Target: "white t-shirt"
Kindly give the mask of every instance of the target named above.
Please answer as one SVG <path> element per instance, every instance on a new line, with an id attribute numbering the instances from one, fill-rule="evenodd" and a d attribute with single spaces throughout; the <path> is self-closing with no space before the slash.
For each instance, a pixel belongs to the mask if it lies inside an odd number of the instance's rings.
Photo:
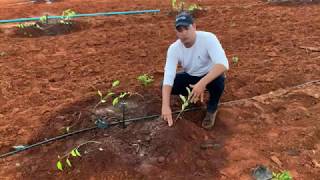
<path id="1" fill-rule="evenodd" d="M 165 69 L 163 85 L 168 85 L 173 86 L 174 81 L 176 74 L 177 64 L 179 63 L 182 67 L 184 71 L 190 75 L 195 76 L 202 76 L 208 73 L 212 68 L 216 64 L 220 64 L 224 65 L 226 69 L 229 69 L 229 65 L 228 60 L 222 47 L 218 39 L 213 33 L 201 31 L 196 31 L 196 38 L 195 42 L 192 47 L 186 48 L 183 44 L 179 39 L 168 47 Z"/>

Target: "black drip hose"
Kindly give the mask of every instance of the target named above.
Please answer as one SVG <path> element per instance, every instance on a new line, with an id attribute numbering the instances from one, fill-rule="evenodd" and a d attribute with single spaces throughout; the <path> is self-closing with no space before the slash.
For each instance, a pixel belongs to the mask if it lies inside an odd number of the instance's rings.
<path id="1" fill-rule="evenodd" d="M 39 142 L 27 146 L 23 146 L 23 148 L 12 151 L 1 155 L 0 154 L 0 158 L 4 158 L 15 154 L 32 148 L 38 146 L 49 143 L 50 142 L 62 139 L 73 135 L 82 133 L 93 130 L 98 129 L 100 129 L 96 126 L 92 127 L 91 127 L 79 130 L 73 132 L 58 136 Z M 160 115 L 149 115 L 151 116 L 147 116 L 141 117 L 128 119 L 123 121 L 113 122 L 110 123 L 109 122 L 108 127 L 115 126 L 119 124 L 124 124 L 127 122 L 132 122 L 145 120 L 152 119 L 160 117 Z M 184 112 L 195 111 L 203 109 L 200 107 L 194 107 L 196 108 L 192 108 L 184 110 Z M 171 114 L 176 114 L 180 113 L 180 111 L 176 111 Z"/>

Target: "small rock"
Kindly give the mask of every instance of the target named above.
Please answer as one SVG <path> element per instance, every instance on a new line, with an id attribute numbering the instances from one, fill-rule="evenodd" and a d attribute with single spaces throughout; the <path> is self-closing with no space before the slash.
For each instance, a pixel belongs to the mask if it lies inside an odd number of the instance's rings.
<path id="1" fill-rule="evenodd" d="M 163 163 L 165 161 L 165 157 L 162 156 L 157 159 L 157 160 L 159 163 Z"/>
<path id="2" fill-rule="evenodd" d="M 275 156 L 271 156 L 271 158 L 270 156 L 271 160 L 279 166 L 282 166 L 282 162 Z"/>
<path id="3" fill-rule="evenodd" d="M 19 163 L 14 164 L 17 166 L 15 167 L 20 167 L 22 165 Z"/>
<path id="4" fill-rule="evenodd" d="M 320 94 L 316 94 L 313 96 L 317 99 L 319 99 L 320 98 Z"/>

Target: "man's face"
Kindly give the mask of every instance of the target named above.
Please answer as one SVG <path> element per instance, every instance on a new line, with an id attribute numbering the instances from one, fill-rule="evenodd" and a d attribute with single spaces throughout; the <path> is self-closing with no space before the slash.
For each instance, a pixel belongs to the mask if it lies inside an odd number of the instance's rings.
<path id="1" fill-rule="evenodd" d="M 179 26 L 176 28 L 176 32 L 177 36 L 186 47 L 191 47 L 193 44 L 195 40 L 195 35 L 196 29 L 195 24 L 192 24 L 188 26 Z"/>

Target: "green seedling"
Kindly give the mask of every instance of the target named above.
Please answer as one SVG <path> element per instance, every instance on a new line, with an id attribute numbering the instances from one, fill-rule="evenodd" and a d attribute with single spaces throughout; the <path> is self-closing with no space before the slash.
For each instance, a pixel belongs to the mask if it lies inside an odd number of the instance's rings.
<path id="1" fill-rule="evenodd" d="M 232 59 L 233 64 L 237 64 L 239 62 L 239 58 L 237 56 L 233 56 Z"/>
<path id="2" fill-rule="evenodd" d="M 69 20 L 74 16 L 76 15 L 76 12 L 70 9 L 66 9 L 68 10 L 63 11 L 62 16 L 62 20 L 60 20 L 60 23 L 65 24 L 70 24 L 72 23 L 67 21 Z"/>
<path id="3" fill-rule="evenodd" d="M 180 12 L 185 10 L 185 8 L 186 4 L 187 4 L 185 0 L 180 0 L 178 3 L 177 0 L 171 0 L 171 6 L 173 11 Z M 199 5 L 195 4 L 190 4 L 187 8 L 187 10 L 191 13 L 192 13 L 197 10 L 202 10 L 202 9 Z"/>
<path id="4" fill-rule="evenodd" d="M 184 96 L 180 94 L 179 96 L 182 102 L 181 109 L 181 110 L 176 119 L 178 119 L 187 107 L 189 106 L 190 102 L 191 91 L 190 88 L 186 87 L 186 89 L 188 93 L 188 95 L 186 96 Z"/>
<path id="5" fill-rule="evenodd" d="M 107 94 L 105 95 L 104 96 L 100 90 L 97 91 L 98 96 L 100 97 L 100 101 L 95 105 L 94 109 L 95 109 L 101 104 L 106 103 L 108 98 L 114 96 L 115 94 L 115 93 L 111 91 L 116 87 L 119 86 L 120 82 L 119 80 L 116 80 L 112 82 L 112 85 L 110 89 L 109 89 Z"/>
<path id="6" fill-rule="evenodd" d="M 93 141 L 89 141 L 84 143 L 83 143 L 74 148 L 65 155 L 61 157 L 58 154 L 58 161 L 56 162 L 56 166 L 58 170 L 62 171 L 67 167 L 71 168 L 72 166 L 71 159 L 73 158 L 77 158 L 82 156 L 79 150 L 80 147 L 89 143 L 94 143 L 101 144 L 101 142 Z"/>
<path id="7" fill-rule="evenodd" d="M 273 176 L 272 180 L 291 180 L 293 179 L 289 172 L 290 171 L 281 171 L 283 172 L 275 173 L 273 171 Z"/>
<path id="8" fill-rule="evenodd" d="M 40 22 L 43 24 L 48 24 L 48 15 L 45 15 L 40 17 Z"/>
<path id="9" fill-rule="evenodd" d="M 137 78 L 141 85 L 146 86 L 150 85 L 153 81 L 154 81 L 153 76 L 149 76 L 148 74 L 144 74 L 142 75 L 141 75 Z"/>
<path id="10" fill-rule="evenodd" d="M 184 10 L 185 2 L 185 0 L 180 0 L 178 3 L 177 0 L 171 0 L 171 5 L 173 10 L 179 12 Z"/>
<path id="11" fill-rule="evenodd" d="M 195 4 L 191 4 L 188 8 L 188 11 L 192 13 L 193 12 L 198 10 L 202 10 L 202 9 L 199 5 Z"/>

